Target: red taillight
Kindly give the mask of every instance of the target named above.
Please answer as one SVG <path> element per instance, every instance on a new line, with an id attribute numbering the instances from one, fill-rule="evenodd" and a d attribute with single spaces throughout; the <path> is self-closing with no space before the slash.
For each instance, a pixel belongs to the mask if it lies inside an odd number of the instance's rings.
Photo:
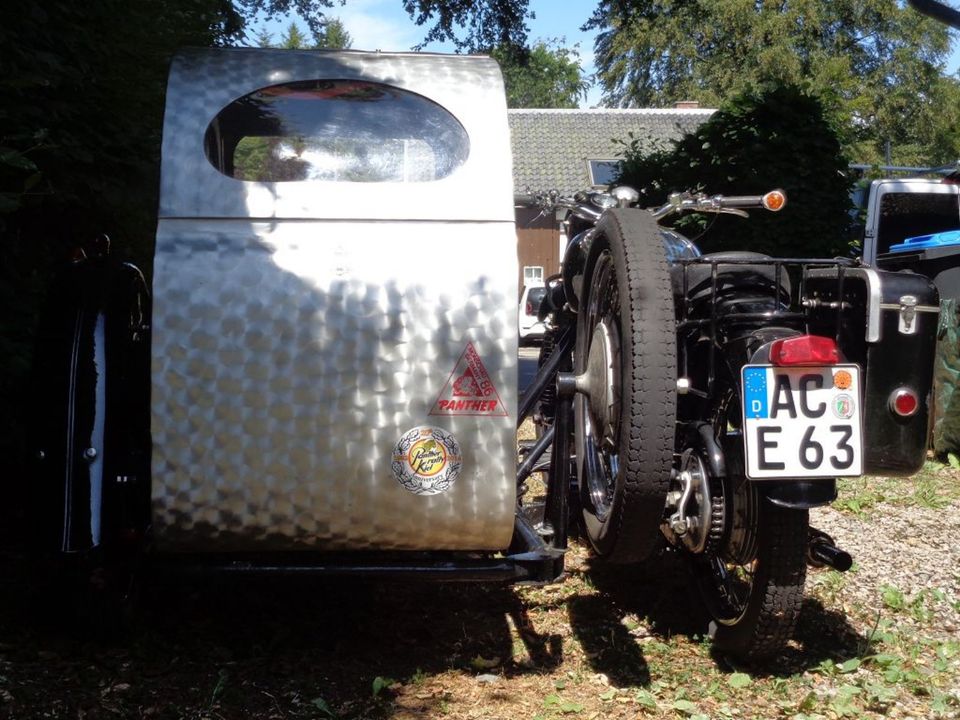
<path id="1" fill-rule="evenodd" d="M 804 365 L 831 365 L 840 362 L 839 354 L 835 341 L 831 338 L 809 335 L 804 335 L 773 341 L 770 350 L 770 362 L 777 366 Z"/>
<path id="2" fill-rule="evenodd" d="M 890 397 L 889 404 L 891 411 L 901 417 L 909 417 L 915 414 L 919 407 L 919 400 L 915 392 L 906 388 L 899 388 L 892 393 Z"/>
<path id="3" fill-rule="evenodd" d="M 532 315 L 534 314 L 532 301 L 528 300 L 525 305 L 525 313 L 528 315 Z"/>

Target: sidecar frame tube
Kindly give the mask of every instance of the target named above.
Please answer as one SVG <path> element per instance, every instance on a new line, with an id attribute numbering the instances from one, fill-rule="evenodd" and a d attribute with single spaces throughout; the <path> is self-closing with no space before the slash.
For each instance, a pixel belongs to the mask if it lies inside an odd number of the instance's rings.
<path id="1" fill-rule="evenodd" d="M 383 580 L 502 583 L 507 584 L 543 584 L 555 582 L 563 572 L 563 551 L 548 547 L 523 514 L 518 512 L 515 521 L 514 536 L 510 552 L 501 557 L 478 553 L 450 552 L 314 553 L 211 554 L 179 553 L 158 554 L 148 558 L 149 568 L 155 574 L 206 576 L 210 574 L 232 576 L 347 577 Z"/>

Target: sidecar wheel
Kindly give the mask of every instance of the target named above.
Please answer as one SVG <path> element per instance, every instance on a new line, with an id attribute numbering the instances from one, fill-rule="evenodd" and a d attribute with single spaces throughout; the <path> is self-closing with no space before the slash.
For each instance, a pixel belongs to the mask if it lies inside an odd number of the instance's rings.
<path id="1" fill-rule="evenodd" d="M 579 383 L 586 377 L 589 393 L 578 393 L 574 400 L 577 462 L 585 533 L 595 550 L 604 558 L 617 563 L 640 562 L 656 548 L 672 469 L 676 410 L 676 336 L 670 274 L 659 229 L 646 211 L 617 209 L 605 212 L 598 225 L 585 268 L 584 290 L 581 297 L 574 364 Z"/>

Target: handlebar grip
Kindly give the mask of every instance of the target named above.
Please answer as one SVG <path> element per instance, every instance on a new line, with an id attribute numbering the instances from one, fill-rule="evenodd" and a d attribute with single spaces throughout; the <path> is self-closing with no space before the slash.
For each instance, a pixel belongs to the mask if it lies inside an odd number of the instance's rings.
<path id="1" fill-rule="evenodd" d="M 761 207 L 763 203 L 763 196 L 756 195 L 750 196 L 723 196 L 721 204 L 724 207 L 737 207 L 750 208 Z"/>
<path id="2" fill-rule="evenodd" d="M 531 194 L 526 194 L 518 193 L 514 195 L 514 206 L 534 206 L 538 205 L 536 196 Z"/>

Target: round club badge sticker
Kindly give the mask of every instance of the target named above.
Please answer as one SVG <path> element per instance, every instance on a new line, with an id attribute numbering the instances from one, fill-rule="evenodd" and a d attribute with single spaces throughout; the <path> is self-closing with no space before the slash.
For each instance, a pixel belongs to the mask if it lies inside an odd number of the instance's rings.
<path id="1" fill-rule="evenodd" d="M 417 495 L 434 495 L 448 491 L 459 475 L 462 467 L 462 458 L 458 442 L 452 434 L 440 428 L 432 426 L 418 426 L 406 432 L 397 443 L 393 451 L 391 467 L 394 475 L 400 484 L 407 490 Z"/>

